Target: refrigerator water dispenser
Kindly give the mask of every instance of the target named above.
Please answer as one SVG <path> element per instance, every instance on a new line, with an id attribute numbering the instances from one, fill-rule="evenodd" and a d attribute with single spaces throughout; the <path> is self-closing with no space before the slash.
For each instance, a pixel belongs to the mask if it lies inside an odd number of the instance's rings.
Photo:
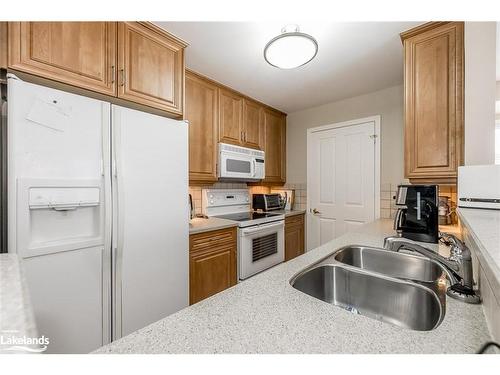
<path id="1" fill-rule="evenodd" d="M 18 179 L 18 205 L 17 210 L 19 227 L 23 229 L 18 232 L 25 234 L 17 238 L 18 249 L 24 257 L 40 255 L 55 252 L 77 249 L 102 244 L 103 240 L 102 226 L 104 218 L 101 202 L 102 189 L 99 180 L 60 180 Z"/>

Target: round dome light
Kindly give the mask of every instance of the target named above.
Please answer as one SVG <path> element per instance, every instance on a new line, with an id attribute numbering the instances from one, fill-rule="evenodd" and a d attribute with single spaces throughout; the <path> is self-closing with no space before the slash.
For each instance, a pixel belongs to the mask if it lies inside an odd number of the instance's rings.
<path id="1" fill-rule="evenodd" d="M 271 65 L 283 69 L 292 69 L 306 64 L 312 60 L 316 55 L 318 50 L 318 45 L 316 41 L 312 36 L 300 32 L 297 25 L 283 27 L 282 33 L 269 41 L 265 47 L 264 52 L 264 59 Z"/>

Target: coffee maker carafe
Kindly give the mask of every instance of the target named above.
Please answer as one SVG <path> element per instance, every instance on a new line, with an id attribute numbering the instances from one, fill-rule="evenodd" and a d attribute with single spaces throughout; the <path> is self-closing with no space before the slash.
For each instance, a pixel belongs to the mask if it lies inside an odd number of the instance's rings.
<path id="1" fill-rule="evenodd" d="M 400 233 L 402 237 L 417 241 L 432 243 L 438 243 L 438 185 L 399 185 L 395 203 L 399 207 L 395 217 L 394 228 Z"/>

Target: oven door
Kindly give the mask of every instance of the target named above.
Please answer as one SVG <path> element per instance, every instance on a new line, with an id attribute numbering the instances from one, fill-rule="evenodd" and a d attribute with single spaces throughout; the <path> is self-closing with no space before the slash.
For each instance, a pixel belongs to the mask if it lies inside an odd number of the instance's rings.
<path id="1" fill-rule="evenodd" d="M 219 177 L 222 178 L 243 179 L 247 180 L 254 179 L 255 164 L 252 157 L 250 155 L 234 153 L 232 152 L 221 151 L 219 159 Z"/>
<path id="2" fill-rule="evenodd" d="M 238 269 L 239 279 L 243 280 L 255 274 L 284 261 L 284 221 L 278 221 L 276 222 L 263 224 L 246 228 L 239 228 L 238 249 Z"/>

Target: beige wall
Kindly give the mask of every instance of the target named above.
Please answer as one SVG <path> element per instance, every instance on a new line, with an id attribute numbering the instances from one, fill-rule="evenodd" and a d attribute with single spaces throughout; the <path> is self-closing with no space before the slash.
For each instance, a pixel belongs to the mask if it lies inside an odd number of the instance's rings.
<path id="1" fill-rule="evenodd" d="M 359 96 L 288 114 L 287 121 L 287 183 L 306 183 L 306 155 L 307 133 L 308 128 L 376 115 L 381 115 L 381 184 L 399 184 L 403 179 L 403 86 L 400 85 Z"/>
<path id="2" fill-rule="evenodd" d="M 495 154 L 494 145 L 495 133 L 496 62 L 496 22 L 465 22 L 465 165 L 490 164 L 494 163 Z"/>

